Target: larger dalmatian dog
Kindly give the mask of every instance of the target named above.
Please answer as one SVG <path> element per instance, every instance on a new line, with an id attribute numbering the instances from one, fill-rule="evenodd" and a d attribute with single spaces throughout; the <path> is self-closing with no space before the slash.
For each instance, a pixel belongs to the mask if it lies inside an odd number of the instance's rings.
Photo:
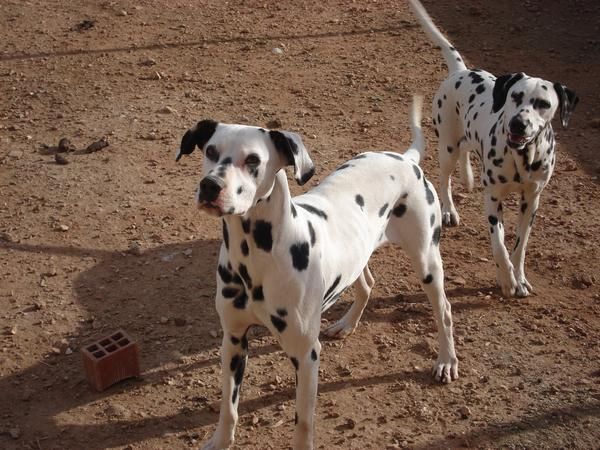
<path id="1" fill-rule="evenodd" d="M 458 363 L 453 342 L 451 308 L 444 291 L 444 278 L 439 246 L 441 227 L 441 213 L 436 193 L 418 165 L 425 146 L 420 126 L 420 105 L 415 105 L 412 114 L 413 144 L 403 155 L 395 152 L 362 153 L 341 166 L 316 187 L 303 195 L 291 198 L 284 168 L 293 164 L 297 183 L 303 184 L 314 174 L 314 166 L 299 135 L 291 132 L 203 120 L 185 133 L 177 159 L 199 147 L 206 157 L 197 195 L 197 205 L 202 211 L 223 218 L 223 239 L 218 260 L 216 305 L 223 331 L 222 349 L 223 394 L 218 427 L 204 449 L 224 449 L 233 444 L 240 390 L 247 359 L 247 329 L 254 324 L 263 324 L 276 336 L 295 368 L 297 379 L 294 449 L 312 449 L 320 349 L 319 336 L 321 314 L 335 302 L 347 286 L 354 285 L 356 299 L 344 317 L 325 331 L 331 336 L 346 336 L 355 329 L 366 305 L 374 282 L 368 266 L 369 258 L 376 248 L 387 242 L 399 244 L 410 258 L 413 266 L 432 305 L 437 326 L 440 351 L 432 372 L 437 380 L 448 382 L 458 377 Z"/>
<path id="2" fill-rule="evenodd" d="M 488 221 L 493 255 L 497 269 L 497 280 L 504 296 L 526 297 L 533 289 L 525 277 L 524 266 L 526 247 L 538 206 L 541 193 L 551 177 L 555 163 L 555 141 L 551 121 L 558 110 L 563 127 L 567 127 L 571 115 L 579 99 L 573 91 L 560 84 L 528 76 L 523 72 L 497 77 L 483 70 L 468 70 L 458 52 L 437 28 L 418 0 L 409 0 L 412 9 L 423 28 L 435 44 L 439 46 L 448 66 L 449 75 L 439 88 L 433 102 L 433 120 L 439 140 L 439 160 L 441 171 L 441 196 L 443 224 L 455 226 L 459 224 L 459 216 L 452 200 L 450 176 L 458 160 L 463 181 L 469 191 L 473 186 L 473 178 L 469 158 L 470 152 L 475 151 L 481 160 L 482 172 L 481 178 L 484 186 L 485 215 Z M 520 215 L 518 220 L 516 244 L 510 257 L 504 243 L 502 200 L 512 192 L 521 193 Z"/>

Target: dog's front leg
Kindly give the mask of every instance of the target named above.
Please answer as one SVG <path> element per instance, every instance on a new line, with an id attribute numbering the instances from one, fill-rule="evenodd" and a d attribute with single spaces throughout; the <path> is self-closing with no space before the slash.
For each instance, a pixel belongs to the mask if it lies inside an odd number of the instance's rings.
<path id="1" fill-rule="evenodd" d="M 239 402 L 241 385 L 247 361 L 247 341 L 245 333 L 236 333 L 223 327 L 223 337 L 221 349 L 222 373 L 222 397 L 220 411 L 219 422 L 216 430 L 209 442 L 203 447 L 203 450 L 216 450 L 227 449 L 234 443 L 234 433 L 238 418 L 238 414 L 237 410 Z"/>
<path id="2" fill-rule="evenodd" d="M 515 273 L 517 284 L 516 291 L 516 295 L 520 297 L 526 297 L 533 291 L 532 287 L 525 277 L 524 266 L 526 248 L 537 210 L 541 193 L 540 191 L 532 191 L 530 192 L 524 192 L 522 196 L 517 231 L 517 238 L 513 252 L 511 256 L 511 261 L 515 269 Z"/>
<path id="3" fill-rule="evenodd" d="M 489 192 L 485 192 L 485 212 L 488 222 L 493 255 L 496 265 L 497 281 L 501 288 L 502 292 L 505 297 L 510 297 L 514 295 L 517 285 L 513 271 L 513 266 L 509 258 L 508 252 L 504 244 L 504 231 L 502 205 L 500 200 L 492 196 Z"/>
<path id="4" fill-rule="evenodd" d="M 314 419 L 317 396 L 319 364 L 321 345 L 318 339 L 318 328 L 315 328 L 314 337 L 301 336 L 299 332 L 301 328 L 292 325 L 285 331 L 286 335 L 282 335 L 280 340 L 282 347 L 290 358 L 296 371 L 296 401 L 295 428 L 293 450 L 312 450 L 314 441 Z M 321 323 L 318 316 L 315 324 Z"/>

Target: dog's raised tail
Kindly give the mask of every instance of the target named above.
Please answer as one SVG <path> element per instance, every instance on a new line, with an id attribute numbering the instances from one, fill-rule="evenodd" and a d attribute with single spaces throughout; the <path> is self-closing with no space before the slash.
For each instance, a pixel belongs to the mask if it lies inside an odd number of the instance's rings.
<path id="1" fill-rule="evenodd" d="M 446 61 L 448 67 L 449 73 L 453 73 L 457 71 L 466 70 L 466 66 L 461 56 L 458 52 L 436 26 L 422 4 L 417 0 L 408 0 L 410 6 L 418 21 L 421 25 L 425 32 L 435 44 L 439 46 Z"/>
<path id="2" fill-rule="evenodd" d="M 425 154 L 425 140 L 421 126 L 423 98 L 421 95 L 414 95 L 410 114 L 411 134 L 412 140 L 410 146 L 405 152 L 405 156 L 411 159 L 418 164 Z"/>

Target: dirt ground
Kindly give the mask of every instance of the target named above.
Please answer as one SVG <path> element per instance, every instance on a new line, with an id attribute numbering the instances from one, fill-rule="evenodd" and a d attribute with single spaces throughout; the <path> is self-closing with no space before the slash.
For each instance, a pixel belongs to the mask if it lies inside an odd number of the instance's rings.
<path id="1" fill-rule="evenodd" d="M 319 169 L 307 187 L 313 186 L 344 160 L 366 149 L 403 150 L 409 142 L 407 111 L 413 92 L 423 92 L 428 102 L 445 74 L 440 52 L 429 43 L 402 1 L 248 1 L 116 0 L 112 1 L 4 0 L 0 8 L 0 449 L 170 449 L 199 447 L 216 426 L 220 396 L 219 327 L 213 303 L 220 221 L 198 213 L 192 202 L 201 167 L 200 154 L 173 162 L 183 132 L 201 118 L 284 128 L 301 133 Z M 537 294 L 525 299 L 503 299 L 496 285 L 480 189 L 466 196 L 460 188 L 455 191 L 462 226 L 443 231 L 442 246 L 460 364 L 460 379 L 446 387 L 436 384 L 428 374 L 437 346 L 431 309 L 401 250 L 389 247 L 376 251 L 371 265 L 377 284 L 357 332 L 344 341 L 324 340 L 317 412 L 317 449 L 543 448 L 599 448 L 600 433 L 600 243 L 598 239 L 600 116 L 600 4 L 595 0 L 427 1 L 425 5 L 471 66 L 501 74 L 521 70 L 574 88 L 582 99 L 567 131 L 554 124 L 559 136 L 557 170 L 543 195 L 525 266 Z M 243 390 L 235 448 L 289 448 L 293 429 L 293 368 L 272 337 L 258 327 L 251 332 L 250 359 Z M 78 348 L 120 327 L 140 342 L 143 376 L 96 394 L 85 381 Z M 437 187 L 438 174 L 435 136 L 427 118 L 428 157 L 423 167 Z M 53 147 L 65 136 L 77 150 L 61 154 L 70 164 L 57 164 Z M 340 317 L 352 297 L 351 291 L 323 318 L 326 322 Z M 508 241 L 512 242 L 517 198 L 507 204 Z M 110 145 L 90 154 L 82 150 L 104 136 Z"/>

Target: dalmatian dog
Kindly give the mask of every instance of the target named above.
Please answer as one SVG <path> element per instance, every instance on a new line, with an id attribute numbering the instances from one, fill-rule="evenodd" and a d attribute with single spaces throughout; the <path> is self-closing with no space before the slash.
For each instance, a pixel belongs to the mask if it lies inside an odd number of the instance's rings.
<path id="1" fill-rule="evenodd" d="M 579 100 L 574 92 L 561 84 L 529 76 L 522 72 L 497 77 L 483 70 L 468 70 L 458 52 L 437 28 L 419 0 L 408 1 L 422 27 L 436 45 L 440 47 L 449 69 L 449 76 L 442 83 L 433 100 L 433 121 L 439 141 L 439 160 L 441 171 L 441 196 L 443 225 L 459 225 L 459 216 L 452 199 L 450 177 L 458 160 L 463 183 L 469 192 L 473 187 L 473 176 L 470 164 L 470 152 L 475 151 L 481 162 L 482 172 L 481 177 L 484 188 L 485 215 L 488 221 L 493 255 L 496 265 L 497 281 L 504 296 L 526 297 L 533 290 L 524 273 L 525 252 L 542 191 L 551 177 L 555 163 L 555 139 L 551 122 L 556 112 L 560 112 L 562 126 L 567 127 L 572 113 Z M 504 244 L 504 234 L 502 201 L 513 191 L 521 194 L 516 243 L 510 256 Z"/>
<path id="2" fill-rule="evenodd" d="M 289 357 L 296 372 L 296 404 L 294 449 L 313 449 L 314 420 L 321 346 L 319 340 L 321 314 L 332 306 L 347 286 L 354 285 L 356 298 L 344 317 L 325 331 L 326 335 L 342 337 L 354 332 L 367 303 L 374 281 L 368 266 L 369 258 L 375 249 L 387 242 L 398 244 L 406 251 L 432 305 L 437 326 L 440 351 L 433 368 L 434 378 L 446 383 L 458 377 L 458 364 L 453 341 L 451 308 L 444 291 L 444 276 L 439 247 L 441 228 L 441 212 L 436 194 L 418 164 L 425 147 L 420 124 L 420 107 L 417 103 L 412 112 L 413 145 L 403 154 L 388 152 L 364 152 L 339 167 L 316 187 L 303 195 L 291 197 L 284 167 L 293 165 L 295 179 L 301 186 L 314 174 L 314 165 L 299 135 L 292 132 L 203 120 L 184 134 L 177 159 L 198 147 L 204 153 L 205 159 L 196 199 L 199 210 L 222 218 L 223 240 L 218 259 L 216 305 L 223 331 L 221 352 L 223 393 L 218 427 L 204 449 L 224 449 L 233 444 L 241 385 L 246 365 L 248 344 L 246 333 L 250 325 L 261 324 L 271 331 Z"/>

